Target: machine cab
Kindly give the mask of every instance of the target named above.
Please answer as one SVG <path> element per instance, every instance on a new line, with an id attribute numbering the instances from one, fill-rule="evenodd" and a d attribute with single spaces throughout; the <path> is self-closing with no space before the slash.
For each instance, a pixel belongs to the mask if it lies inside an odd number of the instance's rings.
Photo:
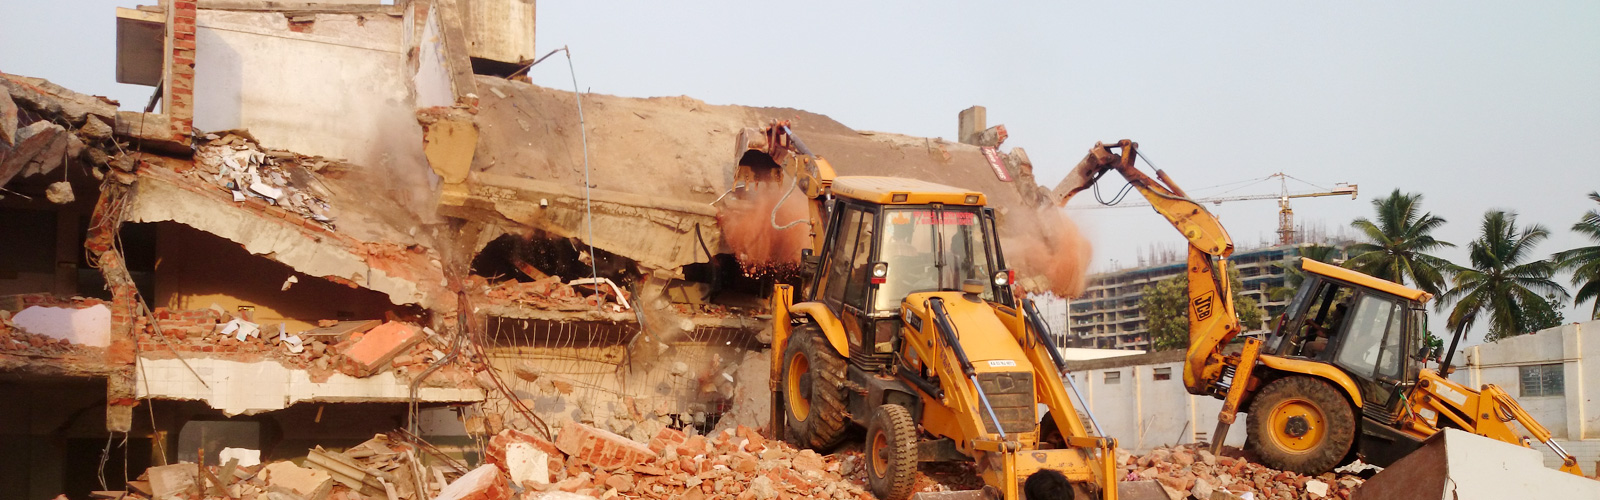
<path id="1" fill-rule="evenodd" d="M 918 180 L 881 177 L 840 177 L 833 182 L 834 199 L 827 214 L 829 231 L 817 259 L 819 264 L 807 290 L 808 299 L 823 303 L 837 314 L 846 330 L 853 359 L 892 355 L 891 341 L 900 325 L 900 302 L 911 293 L 960 289 L 967 279 L 985 283 L 982 298 L 1010 305 L 1012 299 L 996 281 L 1004 271 L 1004 263 L 996 236 L 993 210 L 983 206 L 983 194 Z"/>
<path id="2" fill-rule="evenodd" d="M 1378 409 L 1392 417 L 1403 389 L 1416 380 L 1425 358 L 1426 304 L 1430 294 L 1400 285 L 1308 259 L 1302 259 L 1305 279 L 1278 322 L 1266 350 L 1270 354 L 1330 363 L 1346 372 L 1361 388 L 1364 409 L 1369 414 Z M 1381 418 L 1386 415 L 1369 415 Z"/>

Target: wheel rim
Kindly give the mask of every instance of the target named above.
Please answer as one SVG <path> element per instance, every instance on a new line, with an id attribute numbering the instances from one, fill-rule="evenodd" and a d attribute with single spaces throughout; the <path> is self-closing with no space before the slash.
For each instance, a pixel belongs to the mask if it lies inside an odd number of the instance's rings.
<path id="1" fill-rule="evenodd" d="M 805 421 L 810 414 L 811 406 L 809 399 L 803 396 L 802 380 L 809 371 L 809 362 L 803 354 L 797 353 L 789 359 L 785 388 L 786 399 L 791 412 L 798 421 Z"/>
<path id="2" fill-rule="evenodd" d="M 1295 398 L 1283 401 L 1274 406 L 1269 413 L 1270 417 L 1268 435 L 1274 443 L 1283 449 L 1297 453 L 1308 452 L 1318 447 L 1327 436 L 1327 420 L 1322 410 L 1310 400 Z"/>
<path id="3" fill-rule="evenodd" d="M 875 477 L 882 477 L 886 475 L 886 471 L 888 467 L 888 450 L 889 446 L 887 436 L 881 429 L 873 434 L 868 452 L 872 466 L 872 472 Z"/>

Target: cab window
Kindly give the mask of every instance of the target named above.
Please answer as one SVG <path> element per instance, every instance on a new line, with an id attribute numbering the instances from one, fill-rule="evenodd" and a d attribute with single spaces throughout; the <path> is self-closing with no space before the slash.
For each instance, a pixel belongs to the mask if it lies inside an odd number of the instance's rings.
<path id="1" fill-rule="evenodd" d="M 849 283 L 848 278 L 851 270 L 863 214 L 861 208 L 849 206 L 841 213 L 840 226 L 830 244 L 827 266 L 827 276 L 823 283 L 824 288 L 821 294 L 825 303 L 836 308 L 841 305 Z"/>
<path id="2" fill-rule="evenodd" d="M 1363 295 L 1359 300 L 1337 356 L 1337 362 L 1354 374 L 1364 378 L 1397 377 L 1402 366 L 1400 349 L 1405 310 L 1390 300 L 1371 295 Z"/>

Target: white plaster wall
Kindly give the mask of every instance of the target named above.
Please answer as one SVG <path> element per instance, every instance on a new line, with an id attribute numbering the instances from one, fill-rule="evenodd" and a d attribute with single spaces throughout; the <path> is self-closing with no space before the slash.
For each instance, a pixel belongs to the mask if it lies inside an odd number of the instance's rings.
<path id="1" fill-rule="evenodd" d="M 413 78 L 416 91 L 416 107 L 421 108 L 443 106 L 451 106 L 454 102 L 454 92 L 450 77 L 450 73 L 444 62 L 445 50 L 441 34 L 439 16 L 431 3 L 425 15 L 427 15 L 425 27 L 417 44 L 418 56 L 418 69 Z M 416 4 L 412 4 L 413 10 Z"/>
<path id="2" fill-rule="evenodd" d="M 1077 371 L 1073 372 L 1079 389 L 1087 403 L 1078 402 L 1080 408 L 1088 407 L 1107 436 L 1118 439 L 1119 447 L 1136 452 L 1177 444 L 1188 444 L 1200 441 L 1210 441 L 1209 434 L 1214 432 L 1222 401 L 1209 397 L 1189 395 L 1182 382 L 1182 362 Z M 1240 414 L 1238 421 L 1230 428 L 1224 444 L 1242 447 L 1245 437 L 1244 415 Z M 1123 375 L 1121 384 L 1106 384 L 1104 373 L 1119 370 Z M 1153 380 L 1157 368 L 1170 368 L 1171 378 L 1164 380 Z"/>
<path id="3" fill-rule="evenodd" d="M 1465 349 L 1466 365 L 1451 376 L 1452 380 L 1475 388 L 1485 384 L 1497 384 L 1515 397 L 1524 409 L 1550 431 L 1559 443 L 1575 456 L 1588 472 L 1600 459 L 1600 402 L 1594 393 L 1600 390 L 1600 366 L 1590 360 L 1600 360 L 1600 320 L 1584 323 L 1574 323 Z M 1563 364 L 1564 392 L 1563 396 L 1531 397 L 1520 394 L 1518 366 L 1558 363 Z M 1546 466 L 1557 466 L 1560 462 L 1554 453 L 1542 446 L 1535 445 L 1544 454 Z"/>
<path id="4" fill-rule="evenodd" d="M 205 131 L 247 128 L 264 144 L 305 154 L 339 158 L 366 165 L 380 165 L 386 147 L 385 136 L 396 123 L 415 128 L 410 85 L 400 17 L 377 14 L 365 15 L 359 22 L 354 15 L 320 14 L 310 33 L 292 32 L 282 14 L 202 10 L 198 13 L 195 88 L 195 128 Z"/>
<path id="5" fill-rule="evenodd" d="M 26 308 L 16 314 L 11 320 L 20 328 L 30 333 L 45 335 L 57 339 L 66 339 L 75 344 L 99 347 L 109 347 L 111 315 L 110 309 L 101 303 L 87 308 L 67 308 L 34 306 Z"/>

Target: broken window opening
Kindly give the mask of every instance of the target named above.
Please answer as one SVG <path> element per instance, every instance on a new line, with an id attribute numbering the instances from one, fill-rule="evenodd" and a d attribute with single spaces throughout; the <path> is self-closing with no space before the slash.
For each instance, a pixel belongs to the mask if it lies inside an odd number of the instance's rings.
<path id="1" fill-rule="evenodd" d="M 502 235 L 485 246 L 473 259 L 471 273 L 485 280 L 489 286 L 488 297 L 492 300 L 507 301 L 540 309 L 566 311 L 592 311 L 601 303 L 611 303 L 613 312 L 627 310 L 620 306 L 632 293 L 628 288 L 640 278 L 637 263 L 631 259 L 596 248 L 592 268 L 588 245 L 575 239 L 559 238 L 541 232 L 527 238 L 509 234 Z M 596 272 L 603 281 L 597 285 L 584 283 Z"/>

